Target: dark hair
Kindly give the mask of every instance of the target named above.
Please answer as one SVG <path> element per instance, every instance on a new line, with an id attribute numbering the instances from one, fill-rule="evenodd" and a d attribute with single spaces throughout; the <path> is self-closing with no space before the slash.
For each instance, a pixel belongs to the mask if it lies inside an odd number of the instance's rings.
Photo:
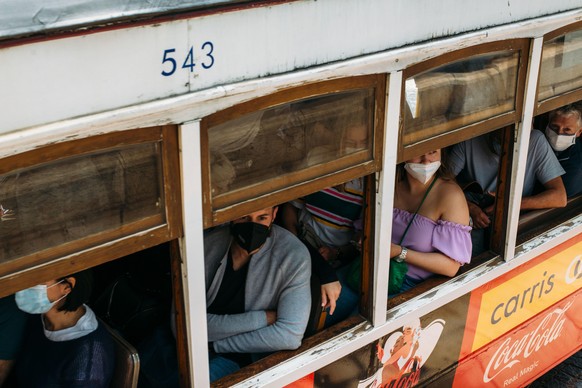
<path id="1" fill-rule="evenodd" d="M 75 311 L 90 299 L 93 286 L 93 275 L 91 270 L 88 269 L 83 271 L 63 277 L 57 280 L 64 280 L 66 283 L 68 278 L 73 277 L 76 281 L 74 286 L 71 285 L 72 290 L 64 299 L 64 304 L 58 308 L 58 311 Z"/>

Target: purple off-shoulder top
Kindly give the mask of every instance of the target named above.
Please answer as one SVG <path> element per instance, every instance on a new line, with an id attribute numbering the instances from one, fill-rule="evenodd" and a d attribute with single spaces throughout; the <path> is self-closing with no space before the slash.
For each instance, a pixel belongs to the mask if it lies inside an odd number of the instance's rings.
<path id="1" fill-rule="evenodd" d="M 471 236 L 471 227 L 444 220 L 434 221 L 417 213 L 404 239 L 402 245 L 412 250 L 422 252 L 440 252 L 461 264 L 466 264 L 470 262 L 472 249 Z M 399 209 L 393 208 L 392 243 L 399 244 L 401 238 L 408 224 L 413 216 L 412 213 Z M 428 278 L 434 274 L 411 264 L 408 264 L 408 269 L 407 276 L 419 280 L 423 280 Z"/>

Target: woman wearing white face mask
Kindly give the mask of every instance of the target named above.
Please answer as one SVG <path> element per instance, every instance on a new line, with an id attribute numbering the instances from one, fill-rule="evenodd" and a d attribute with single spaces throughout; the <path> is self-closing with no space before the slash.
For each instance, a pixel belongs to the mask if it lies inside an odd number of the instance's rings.
<path id="1" fill-rule="evenodd" d="M 16 361 L 16 375 L 19 385 L 25 387 L 109 387 L 112 377 L 115 357 L 113 341 L 106 329 L 99 324 L 94 313 L 85 303 L 90 297 L 93 282 L 91 272 L 87 270 L 62 278 L 54 280 L 17 292 L 15 298 L 18 308 L 30 314 L 40 314 L 40 319 L 30 319 L 22 349 Z"/>
<path id="2" fill-rule="evenodd" d="M 434 274 L 438 274 L 452 277 L 457 273 L 460 266 L 469 262 L 471 257 L 471 243 L 468 208 L 462 191 L 452 178 L 440 149 L 409 160 L 398 166 L 393 215 L 391 258 L 399 262 L 407 262 L 408 269 L 400 292 L 406 291 Z"/>

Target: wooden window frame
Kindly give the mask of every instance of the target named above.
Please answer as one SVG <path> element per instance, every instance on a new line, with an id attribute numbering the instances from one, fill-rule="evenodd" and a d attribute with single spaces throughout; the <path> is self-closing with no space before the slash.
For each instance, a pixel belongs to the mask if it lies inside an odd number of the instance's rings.
<path id="1" fill-rule="evenodd" d="M 0 282 L 2 286 L 1 297 L 54 278 L 77 272 L 177 238 L 182 236 L 181 195 L 179 183 L 180 169 L 179 165 L 177 127 L 171 125 L 167 126 L 144 128 L 101 135 L 47 146 L 3 159 L 0 165 L 0 175 L 13 171 L 63 159 L 121 147 L 154 142 L 159 142 L 161 149 L 162 187 L 164 199 L 165 222 L 161 216 L 156 215 L 87 237 L 10 260 L 0 265 Z"/>
<path id="2" fill-rule="evenodd" d="M 403 81 L 409 78 L 432 69 L 457 61 L 479 55 L 502 51 L 520 51 L 517 73 L 517 78 L 515 100 L 515 110 L 488 118 L 483 118 L 479 121 L 468 125 L 463 125 L 465 118 L 460 118 L 457 126 L 452 126 L 448 132 L 429 137 L 407 146 L 403 145 L 404 122 L 402 118 L 406 103 L 405 94 L 405 82 L 402 83 L 401 116 L 399 131 L 399 139 L 397 164 L 438 148 L 442 148 L 489 132 L 494 128 L 497 129 L 520 121 L 522 112 L 528 61 L 530 52 L 530 39 L 513 39 L 503 41 L 491 42 L 454 51 L 412 66 L 403 71 Z"/>
<path id="3" fill-rule="evenodd" d="M 245 215 L 257 209 L 281 204 L 315 191 L 320 187 L 328 187 L 379 171 L 382 166 L 382 154 L 384 131 L 384 117 L 386 93 L 386 74 L 374 74 L 319 82 L 283 90 L 270 95 L 246 102 L 208 116 L 201 121 L 203 207 L 203 220 L 204 228 L 214 226 Z M 212 197 L 210 187 L 210 156 L 208 130 L 215 126 L 253 112 L 296 101 L 316 97 L 322 97 L 336 93 L 367 88 L 374 88 L 373 152 L 371 160 L 358 153 L 342 158 L 352 165 L 339 171 L 332 171 L 327 163 L 307 168 L 289 175 L 294 183 L 285 185 L 283 180 L 274 179 L 241 188 L 225 195 L 234 205 L 219 207 L 221 201 Z M 269 192 L 264 194 L 265 187 L 269 188 Z"/>
<path id="4" fill-rule="evenodd" d="M 540 102 L 539 99 L 539 88 L 541 80 L 541 65 L 540 68 L 536 88 L 536 95 L 534 111 L 534 116 L 536 116 L 556 109 L 569 104 L 582 100 L 582 87 L 578 89 L 567 92 L 560 95 L 554 96 Z M 582 30 L 582 21 L 578 21 L 578 22 L 562 27 L 544 35 L 543 45 L 545 45 L 549 41 L 572 32 Z M 542 48 L 542 55 L 540 58 L 540 62 L 543 58 L 543 47 Z"/>

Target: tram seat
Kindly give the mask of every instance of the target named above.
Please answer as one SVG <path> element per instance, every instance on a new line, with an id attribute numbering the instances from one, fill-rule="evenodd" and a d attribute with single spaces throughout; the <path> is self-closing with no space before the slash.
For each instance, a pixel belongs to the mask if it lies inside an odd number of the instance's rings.
<path id="1" fill-rule="evenodd" d="M 100 324 L 105 326 L 113 338 L 115 345 L 115 349 L 116 361 L 112 380 L 111 384 L 111 388 L 136 388 L 138 382 L 140 363 L 139 356 L 137 350 L 116 331 L 101 320 L 98 320 Z"/>
<path id="2" fill-rule="evenodd" d="M 306 329 L 304 334 L 304 338 L 310 337 L 323 329 L 327 314 L 326 310 L 321 307 L 321 285 L 319 280 L 316 275 L 312 275 L 310 289 L 311 287 L 311 307 L 310 314 Z"/>

